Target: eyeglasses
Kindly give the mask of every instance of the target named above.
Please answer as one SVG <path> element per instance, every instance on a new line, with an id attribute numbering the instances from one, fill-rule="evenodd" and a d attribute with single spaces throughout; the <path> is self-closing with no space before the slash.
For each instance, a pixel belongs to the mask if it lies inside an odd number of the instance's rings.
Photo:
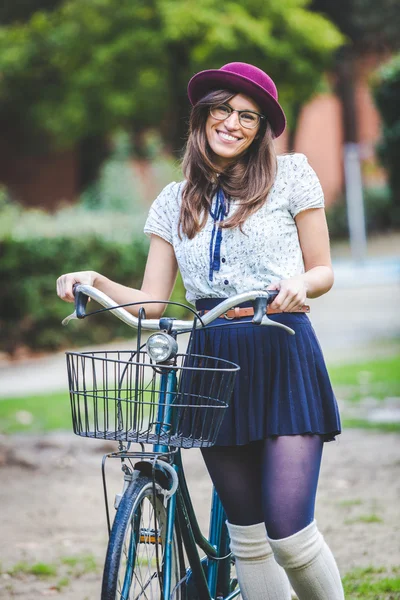
<path id="1" fill-rule="evenodd" d="M 221 121 L 226 119 L 234 112 L 238 113 L 239 122 L 241 126 L 245 128 L 252 129 L 258 126 L 261 121 L 267 118 L 263 115 L 254 111 L 233 109 L 230 105 L 226 104 L 221 105 L 216 107 L 210 107 L 210 112 L 211 116 L 217 120 Z"/>

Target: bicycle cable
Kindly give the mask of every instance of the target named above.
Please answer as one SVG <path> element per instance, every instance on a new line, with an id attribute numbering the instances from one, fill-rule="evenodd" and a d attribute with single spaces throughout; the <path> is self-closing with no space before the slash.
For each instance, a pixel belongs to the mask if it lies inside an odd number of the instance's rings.
<path id="1" fill-rule="evenodd" d="M 85 314 L 83 317 L 84 318 L 100 313 L 114 310 L 118 308 L 125 308 L 133 306 L 148 304 L 165 304 L 170 305 L 179 306 L 186 309 L 192 313 L 193 315 L 201 320 L 201 319 L 195 309 L 185 304 L 179 302 L 173 301 L 162 301 L 154 300 L 152 301 L 148 300 L 146 301 L 142 301 L 126 303 L 117 305 L 110 307 L 103 307 Z"/>

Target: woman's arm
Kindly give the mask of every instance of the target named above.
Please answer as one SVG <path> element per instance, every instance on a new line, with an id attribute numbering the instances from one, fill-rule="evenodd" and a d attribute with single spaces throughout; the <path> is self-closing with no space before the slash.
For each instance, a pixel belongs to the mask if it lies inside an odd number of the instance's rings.
<path id="1" fill-rule="evenodd" d="M 307 298 L 315 298 L 322 295 L 331 289 L 334 279 L 330 255 L 329 237 L 324 208 L 301 211 L 295 218 L 306 273 L 279 282 L 270 286 L 269 289 L 280 289 L 279 293 L 271 307 L 289 312 L 303 305 Z"/>
<path id="2" fill-rule="evenodd" d="M 172 292 L 178 269 L 175 254 L 172 246 L 160 237 L 152 234 L 143 282 L 140 290 L 121 285 L 94 271 L 86 271 L 64 274 L 57 281 L 57 293 L 60 298 L 68 302 L 74 302 L 73 290 L 73 284 L 80 283 L 94 286 L 120 304 L 150 300 L 168 300 Z M 147 318 L 157 318 L 162 315 L 165 305 L 161 304 L 149 304 L 145 306 Z M 126 309 L 137 316 L 140 306 Z"/>

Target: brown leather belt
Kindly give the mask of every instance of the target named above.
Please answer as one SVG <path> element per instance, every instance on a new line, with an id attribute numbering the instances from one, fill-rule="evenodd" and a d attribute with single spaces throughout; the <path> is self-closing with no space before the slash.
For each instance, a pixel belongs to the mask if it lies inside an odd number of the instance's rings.
<path id="1" fill-rule="evenodd" d="M 254 311 L 253 307 L 237 307 L 230 309 L 218 318 L 224 318 L 230 320 L 245 317 L 254 316 Z M 292 313 L 310 313 L 310 305 L 303 305 L 302 307 L 294 311 L 289 311 Z M 278 309 L 272 309 L 269 305 L 267 308 L 267 314 L 281 314 L 285 312 Z M 210 311 L 208 310 L 203 310 L 205 311 L 200 311 L 203 315 Z"/>

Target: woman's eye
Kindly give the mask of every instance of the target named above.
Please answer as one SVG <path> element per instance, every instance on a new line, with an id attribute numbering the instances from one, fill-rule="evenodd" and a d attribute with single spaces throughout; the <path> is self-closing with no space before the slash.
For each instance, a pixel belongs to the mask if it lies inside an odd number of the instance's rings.
<path id="1" fill-rule="evenodd" d="M 256 115 L 255 115 L 251 113 L 241 113 L 241 119 L 248 123 L 254 123 L 257 119 Z"/>
<path id="2" fill-rule="evenodd" d="M 215 112 L 219 113 L 220 115 L 227 116 L 229 115 L 231 111 L 230 111 L 229 107 L 221 105 L 223 106 L 220 106 L 216 107 Z"/>

